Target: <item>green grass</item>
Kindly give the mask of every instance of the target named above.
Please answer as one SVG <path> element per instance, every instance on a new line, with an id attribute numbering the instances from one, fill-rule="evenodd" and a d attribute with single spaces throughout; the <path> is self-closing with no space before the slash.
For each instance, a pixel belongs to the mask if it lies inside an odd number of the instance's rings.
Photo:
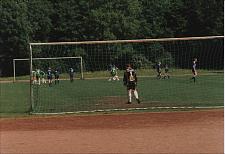
<path id="1" fill-rule="evenodd" d="M 29 108 L 29 84 L 27 83 L 1 83 L 0 86 L 0 101 L 1 99 L 0 106 L 0 113 L 24 113 L 28 112 Z"/>
<path id="2" fill-rule="evenodd" d="M 142 103 L 139 105 L 134 102 L 133 104 L 129 105 L 125 104 L 127 100 L 126 93 L 126 88 L 123 86 L 122 81 L 116 81 L 110 82 L 105 79 L 99 79 L 75 80 L 72 84 L 68 81 L 60 81 L 59 85 L 53 85 L 50 88 L 48 85 L 34 86 L 33 89 L 35 107 L 33 112 L 63 112 L 92 110 L 103 109 L 125 108 L 136 107 L 172 106 L 223 106 L 224 99 L 223 84 L 223 73 L 219 74 L 198 76 L 196 84 L 190 81 L 190 76 L 174 76 L 169 79 L 164 79 L 158 80 L 154 77 L 147 77 L 139 78 L 138 85 L 139 95 L 141 99 Z M 23 114 L 28 112 L 30 106 L 29 101 L 29 83 L 1 83 L 1 107 L 0 109 L 1 115 L 10 114 Z"/>
<path id="3" fill-rule="evenodd" d="M 100 78 L 109 77 L 109 71 L 96 71 L 92 72 L 83 72 L 84 78 Z M 175 75 L 190 75 L 191 73 L 190 69 L 184 69 L 170 68 L 170 74 Z M 137 72 L 138 76 L 155 76 L 156 72 L 156 70 L 154 69 L 138 69 Z M 205 74 L 209 75 L 210 73 L 211 75 L 214 74 L 223 73 L 223 70 L 206 70 L 200 69 L 199 68 L 198 73 L 203 75 Z M 16 79 L 17 81 L 22 80 L 29 80 L 30 78 L 30 76 L 28 75 L 23 75 L 21 76 L 16 76 Z M 1 77 L 0 80 L 3 81 L 13 81 L 13 77 Z M 68 73 L 62 73 L 59 78 L 68 79 L 69 77 Z M 124 70 L 119 70 L 118 73 L 118 75 L 122 77 L 124 72 Z M 75 75 L 77 79 L 82 77 L 80 73 L 76 73 L 76 75 Z"/>

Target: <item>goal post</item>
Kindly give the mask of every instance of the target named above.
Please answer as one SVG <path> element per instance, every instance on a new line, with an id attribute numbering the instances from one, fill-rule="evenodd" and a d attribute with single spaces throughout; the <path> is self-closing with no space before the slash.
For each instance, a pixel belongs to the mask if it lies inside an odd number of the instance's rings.
<path id="1" fill-rule="evenodd" d="M 45 86 L 31 85 L 31 92 L 32 113 L 39 114 L 53 114 L 83 112 L 90 112 L 122 110 L 148 109 L 164 107 L 188 107 L 192 108 L 210 105 L 221 105 L 223 101 L 223 95 L 220 90 L 224 88 L 221 86 L 224 70 L 223 60 L 224 56 L 224 36 L 206 36 L 204 37 L 163 38 L 155 39 L 116 40 L 100 41 L 61 42 L 37 43 L 30 43 L 30 80 L 32 77 L 32 70 L 37 58 L 42 57 L 42 59 L 53 58 L 52 60 L 58 60 L 53 57 L 80 57 L 80 66 L 76 67 L 80 69 L 82 78 L 91 79 L 77 81 L 73 83 L 67 82 L 62 82 L 51 87 Z M 126 87 L 123 87 L 123 75 L 126 64 L 131 64 L 137 73 L 138 79 L 138 87 L 141 104 L 136 104 L 134 99 L 131 106 L 127 105 L 127 92 Z M 195 86 L 190 78 L 192 78 L 193 59 L 198 58 L 197 66 L 198 74 Z M 117 73 L 120 80 L 116 81 L 107 80 L 111 76 L 110 68 L 113 64 L 118 68 Z M 61 65 L 66 68 L 69 65 L 64 61 L 59 61 L 51 64 L 46 61 L 37 65 L 46 66 L 56 66 Z M 161 63 L 162 78 L 158 79 L 157 76 L 156 64 Z M 169 68 L 169 74 L 171 78 L 167 80 L 165 69 L 167 65 Z M 216 101 L 214 98 L 217 92 Z M 212 104 L 213 100 L 216 103 Z"/>
<path id="2" fill-rule="evenodd" d="M 25 58 L 27 59 L 13 59 L 13 82 L 16 82 L 16 69 L 17 71 L 16 66 L 16 62 L 19 61 L 28 61 L 29 63 L 29 58 Z"/>
<path id="3" fill-rule="evenodd" d="M 38 46 L 55 45 L 74 45 L 91 44 L 105 44 L 124 43 L 146 43 L 157 42 L 161 42 L 165 41 L 166 42 L 173 41 L 177 41 L 198 40 L 208 40 L 213 39 L 224 38 L 224 36 L 205 36 L 203 37 L 191 37 L 173 38 L 167 38 L 149 39 L 142 39 L 124 40 L 117 40 L 99 41 L 89 41 L 71 42 L 58 42 L 40 43 L 30 43 L 31 46 Z"/>

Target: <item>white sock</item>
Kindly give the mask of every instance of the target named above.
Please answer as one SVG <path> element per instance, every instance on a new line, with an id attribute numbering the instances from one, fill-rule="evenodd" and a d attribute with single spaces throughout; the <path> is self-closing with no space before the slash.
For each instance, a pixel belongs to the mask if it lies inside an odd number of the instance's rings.
<path id="1" fill-rule="evenodd" d="M 137 100 L 138 98 L 138 94 L 137 90 L 134 90 L 134 95 Z"/>
<path id="2" fill-rule="evenodd" d="M 128 92 L 128 98 L 129 102 L 133 101 L 131 100 L 132 98 L 132 91 L 130 89 Z"/>

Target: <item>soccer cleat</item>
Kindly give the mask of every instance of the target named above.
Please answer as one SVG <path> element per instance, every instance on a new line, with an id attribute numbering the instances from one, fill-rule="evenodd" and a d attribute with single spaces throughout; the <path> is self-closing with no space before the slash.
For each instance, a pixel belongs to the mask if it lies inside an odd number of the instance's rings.
<path id="1" fill-rule="evenodd" d="M 127 104 L 131 104 L 132 103 L 128 101 Z"/>

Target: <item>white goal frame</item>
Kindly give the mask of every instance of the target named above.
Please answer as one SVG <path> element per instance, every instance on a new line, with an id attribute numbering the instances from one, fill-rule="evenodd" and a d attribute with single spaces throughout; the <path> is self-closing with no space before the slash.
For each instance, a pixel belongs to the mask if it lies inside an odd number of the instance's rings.
<path id="1" fill-rule="evenodd" d="M 34 60 L 50 60 L 65 59 L 80 59 L 80 66 L 81 70 L 80 71 L 81 75 L 81 79 L 85 78 L 84 77 L 83 72 L 83 60 L 81 56 L 78 56 L 74 57 L 59 57 L 45 58 L 31 58 Z M 24 58 L 26 59 L 13 59 L 13 82 L 16 82 L 16 61 L 27 61 L 31 60 L 28 58 Z"/>
<path id="2" fill-rule="evenodd" d="M 34 58 L 33 57 L 32 47 L 37 46 L 45 46 L 64 45 L 84 45 L 103 44 L 111 44 L 118 43 L 122 44 L 131 43 L 143 43 L 162 42 L 171 42 L 175 41 L 194 40 L 204 40 L 220 38 L 224 38 L 224 36 L 203 36 L 201 37 L 189 37 L 171 38 L 167 38 L 147 39 L 143 39 L 123 40 L 115 40 L 95 41 L 91 41 L 65 42 L 59 42 L 35 43 L 29 43 L 30 53 L 29 57 L 30 55 L 29 61 L 30 59 L 30 80 L 31 82 L 32 76 L 31 77 L 32 72 L 32 62 Z M 113 109 L 98 110 L 86 111 L 70 112 L 66 112 L 46 113 L 38 113 L 41 114 L 58 114 L 77 113 L 84 113 L 93 112 L 112 111 L 123 111 L 138 110 L 153 109 L 157 108 L 159 109 L 161 107 L 149 107 L 147 108 L 135 108 L 119 109 L 121 108 Z M 34 106 L 33 98 L 32 83 L 30 82 L 30 110 L 32 114 L 39 114 L 37 113 L 32 113 Z M 170 108 L 174 109 L 181 108 L 181 109 L 185 108 L 190 109 L 197 108 L 199 107 L 162 107 L 166 109 Z M 198 108 L 207 108 L 203 106 Z M 218 108 L 216 107 L 209 107 L 212 108 Z"/>

